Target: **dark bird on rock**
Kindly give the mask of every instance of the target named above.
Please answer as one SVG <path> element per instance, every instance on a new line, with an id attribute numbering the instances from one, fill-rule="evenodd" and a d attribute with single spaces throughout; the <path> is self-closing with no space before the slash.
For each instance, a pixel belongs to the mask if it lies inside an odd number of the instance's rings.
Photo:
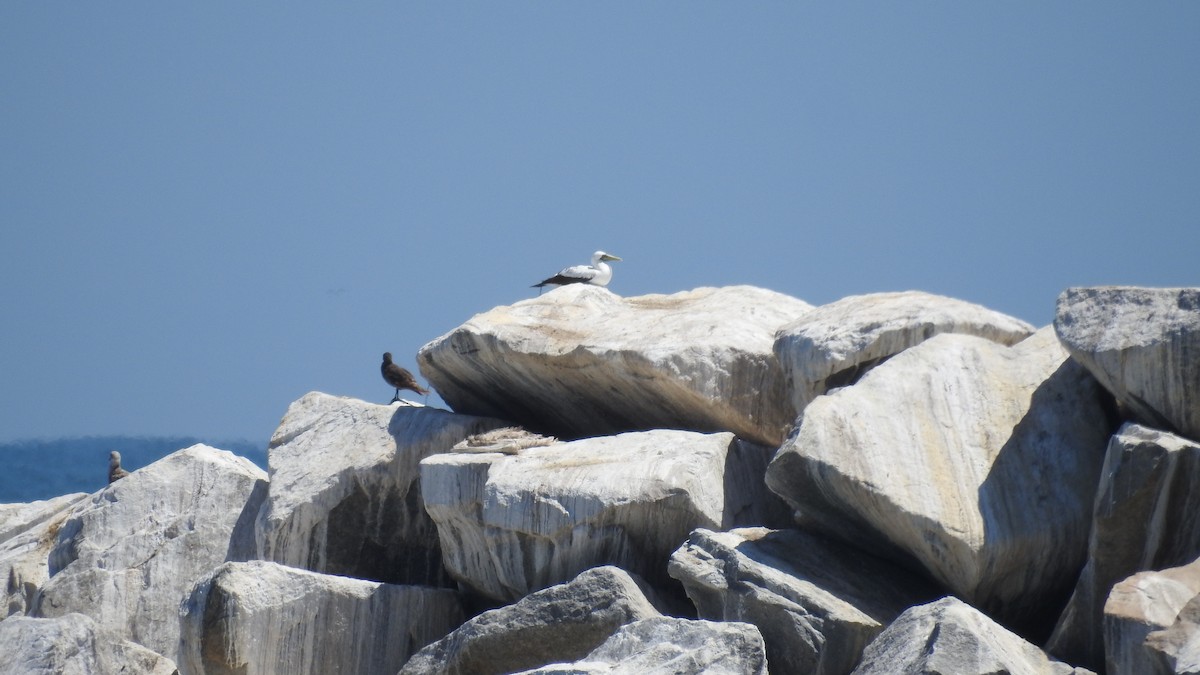
<path id="1" fill-rule="evenodd" d="M 383 359 L 381 367 L 381 372 L 384 380 L 396 389 L 395 397 L 390 401 L 393 403 L 400 400 L 400 389 L 407 389 L 423 395 L 427 395 L 429 391 L 418 384 L 411 372 L 393 362 L 391 353 L 383 353 Z"/>
<path id="2" fill-rule="evenodd" d="M 565 268 L 552 277 L 548 278 L 532 286 L 540 289 L 548 285 L 563 285 L 577 283 L 586 283 L 601 286 L 607 286 L 612 276 L 612 269 L 606 262 L 611 261 L 620 261 L 621 258 L 602 251 L 596 251 L 592 257 L 590 265 L 578 265 Z"/>
<path id="3" fill-rule="evenodd" d="M 129 472 L 121 467 L 121 454 L 115 450 L 110 452 L 108 481 L 110 484 L 121 478 L 129 475 Z"/>

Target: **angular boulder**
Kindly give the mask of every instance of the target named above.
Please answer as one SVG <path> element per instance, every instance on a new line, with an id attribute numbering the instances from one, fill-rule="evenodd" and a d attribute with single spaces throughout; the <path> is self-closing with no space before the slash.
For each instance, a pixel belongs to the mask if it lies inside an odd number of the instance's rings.
<path id="1" fill-rule="evenodd" d="M 866 648 L 861 664 L 853 671 L 854 675 L 892 675 L 896 673 L 942 673 L 958 675 L 990 675 L 998 673 L 1029 675 L 1081 675 L 1088 672 L 1051 659 L 1039 649 L 1001 626 L 976 609 L 952 596 L 934 602 L 912 608 L 901 615 Z"/>
<path id="2" fill-rule="evenodd" d="M 1104 605 L 1104 640 L 1107 672 L 1111 674 L 1136 673 L 1140 675 L 1172 671 L 1164 669 L 1161 646 L 1150 643 L 1147 637 L 1158 632 L 1168 630 L 1176 623 L 1184 609 L 1200 595 L 1200 559 L 1185 565 L 1164 570 L 1138 573 L 1116 584 Z"/>
<path id="3" fill-rule="evenodd" d="M 1060 338 L 1074 358 L 1086 366 L 1109 391 L 1140 421 L 1149 426 L 1177 433 L 1200 442 L 1200 356 L 1200 288 L 1093 287 L 1067 289 L 1058 299 L 1054 324 Z"/>
<path id="4" fill-rule="evenodd" d="M 37 618 L 14 616 L 0 622 L 0 671 L 6 675 L 108 675 L 116 673 L 127 675 L 171 675 L 179 673 L 172 661 L 137 644 L 108 635 L 90 618 L 81 614 L 71 613 L 57 618 Z"/>
<path id="5" fill-rule="evenodd" d="M 903 561 L 916 562 L 957 595 L 1024 632 L 1048 634 L 1047 599 L 1066 596 L 1084 562 L 1091 511 L 1106 443 L 1113 427 L 1102 388 L 1086 370 L 1071 360 L 1048 327 L 1011 348 L 974 336 L 942 334 L 905 351 L 873 369 L 855 385 L 812 401 L 804 412 L 801 424 L 779 451 L 767 471 L 767 484 L 797 509 L 806 524 Z"/>
<path id="6" fill-rule="evenodd" d="M 1186 604 L 1170 628 L 1153 632 L 1146 638 L 1144 645 L 1156 658 L 1156 671 L 1169 675 L 1179 675 L 1200 673 L 1200 594 Z"/>
<path id="7" fill-rule="evenodd" d="M 401 675 L 423 675 L 429 673 L 448 675 L 501 675 L 555 663 L 582 659 L 599 646 L 624 624 L 660 615 L 630 575 L 617 567 L 603 566 L 583 572 L 571 581 L 530 594 L 514 604 L 485 612 L 468 621 L 445 637 L 421 650 L 400 671 Z"/>
<path id="8" fill-rule="evenodd" d="M 941 596 L 929 583 L 892 564 L 842 544 L 798 530 L 773 531 L 763 528 L 743 528 L 721 533 L 698 529 L 670 559 L 669 574 L 683 583 L 702 619 L 749 622 L 759 628 L 773 672 L 845 675 L 857 664 L 865 647 L 900 613 L 912 606 Z"/>
<path id="9" fill-rule="evenodd" d="M 1139 571 L 1163 569 L 1190 562 L 1200 555 L 1200 480 L 1200 445 L 1172 434 L 1128 422 L 1110 439 L 1093 512 L 1087 562 L 1076 584 L 1075 590 L 1046 648 L 1058 658 L 1099 670 L 1104 665 L 1103 606 L 1114 584 Z"/>
<path id="10" fill-rule="evenodd" d="M 656 617 L 635 622 L 625 626 L 581 661 L 568 664 L 556 664 L 522 672 L 526 675 L 577 675 L 626 673 L 644 675 L 767 675 L 767 664 L 761 635 L 755 627 L 747 623 L 695 621 L 670 617 Z"/>
<path id="11" fill-rule="evenodd" d="M 244 559 L 254 554 L 253 522 L 266 492 L 266 474 L 247 459 L 201 444 L 176 452 L 109 485 L 75 508 L 60 529 L 49 559 L 49 578 L 34 601 L 31 616 L 56 617 L 75 612 L 85 614 L 109 631 L 178 662 L 179 632 L 178 610 L 195 582 L 226 560 Z"/>
<path id="12" fill-rule="evenodd" d="M 509 419 L 531 429 L 569 438 L 662 428 L 731 432 L 758 443 L 776 446 L 793 417 L 786 400 L 783 376 L 772 350 L 775 330 L 811 309 L 809 304 L 788 296 L 752 287 L 702 288 L 675 294 L 622 298 L 601 287 L 580 284 L 560 287 L 539 297 L 488 311 L 423 347 L 418 354 L 419 369 L 449 405 L 458 412 Z"/>
<path id="13" fill-rule="evenodd" d="M 792 405 L 797 415 L 813 399 L 831 389 L 852 384 L 873 366 L 910 347 L 941 333 L 970 334 L 1009 346 L 1024 339 L 1035 331 L 1031 325 L 1007 315 L 962 300 L 916 291 L 907 291 L 850 296 L 812 310 L 779 330 L 774 343 L 774 350 L 789 384 Z"/>
<path id="14" fill-rule="evenodd" d="M 70 515 L 71 509 L 89 496 L 84 493 L 76 493 L 48 500 L 29 503 L 0 505 L 0 583 L 4 584 L 3 605 L 0 609 L 0 620 L 7 616 L 26 615 L 36 594 L 49 578 L 48 559 L 59 530 Z"/>
<path id="15" fill-rule="evenodd" d="M 667 558 L 697 526 L 715 529 L 788 519 L 787 508 L 764 488 L 761 474 L 772 451 L 738 439 L 729 433 L 705 434 L 685 431 L 661 430 L 600 437 L 526 449 L 517 454 L 440 454 L 421 462 L 421 486 L 427 512 L 436 521 L 446 567 L 455 579 L 490 599 L 510 603 L 533 591 L 570 580 L 585 569 L 613 563 L 646 579 L 653 586 L 674 585 L 665 573 Z"/>
<path id="16" fill-rule="evenodd" d="M 464 619 L 457 593 L 448 589 L 385 584 L 311 572 L 264 561 L 223 564 L 194 588 L 184 608 L 183 642 L 186 648 L 180 663 L 183 675 L 234 673 L 241 675 L 355 673 L 395 673 L 415 651 L 446 634 Z"/>
<path id="17" fill-rule="evenodd" d="M 447 411 L 409 404 L 378 405 L 351 398 L 311 392 L 292 404 L 272 438 L 268 452 L 270 486 L 256 525 L 261 558 L 304 569 L 392 583 L 442 585 L 447 583 L 435 528 L 422 506 L 417 464 L 426 456 L 447 450 L 471 434 L 504 425 L 501 421 L 454 414 Z"/>

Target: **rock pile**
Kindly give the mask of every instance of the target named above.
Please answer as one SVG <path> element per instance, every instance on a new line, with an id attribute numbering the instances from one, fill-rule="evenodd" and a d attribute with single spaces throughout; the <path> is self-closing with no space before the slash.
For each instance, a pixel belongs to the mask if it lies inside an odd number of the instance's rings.
<path id="1" fill-rule="evenodd" d="M 575 285 L 484 313 L 425 346 L 417 357 L 424 376 L 456 413 L 405 402 L 381 405 L 313 392 L 292 404 L 271 441 L 267 473 L 223 450 L 187 447 L 94 493 L 0 507 L 0 574 L 6 583 L 0 622 L 0 673 L 300 674 L 333 673 L 818 673 L 1193 673 L 1200 670 L 1200 301 L 1198 289 L 1071 288 L 1060 297 L 1054 326 L 1041 329 L 966 302 L 915 292 L 855 296 L 821 307 L 754 287 L 703 289 L 671 295 L 621 298 L 602 287 Z"/>

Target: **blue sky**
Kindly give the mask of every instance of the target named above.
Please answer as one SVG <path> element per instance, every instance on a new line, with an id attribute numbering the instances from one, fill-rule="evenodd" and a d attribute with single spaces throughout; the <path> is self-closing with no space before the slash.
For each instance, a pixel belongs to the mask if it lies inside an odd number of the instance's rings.
<path id="1" fill-rule="evenodd" d="M 973 301 L 1041 325 L 1051 322 L 1057 294 L 1072 285 L 1195 286 L 1200 245 L 1200 1 L 1143 4 L 1098 2 L 924 3 L 346 3 L 0 2 L 0 440 L 108 433 L 192 435 L 267 441 L 289 403 L 312 389 L 386 403 L 393 394 L 377 374 L 383 350 L 413 370 L 416 350 L 479 312 L 537 294 L 529 285 L 601 248 L 621 256 L 610 289 L 621 295 L 668 293 L 704 286 L 753 284 L 821 304 L 855 293 L 918 289 Z"/>

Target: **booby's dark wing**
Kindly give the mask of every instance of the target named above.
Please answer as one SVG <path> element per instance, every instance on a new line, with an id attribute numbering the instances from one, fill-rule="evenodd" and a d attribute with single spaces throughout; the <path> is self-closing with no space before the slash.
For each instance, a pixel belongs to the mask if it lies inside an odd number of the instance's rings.
<path id="1" fill-rule="evenodd" d="M 578 265 L 563 269 L 557 274 L 531 287 L 542 287 L 546 285 L 563 285 L 575 283 L 586 283 L 592 280 L 599 274 L 599 270 L 589 265 Z"/>

